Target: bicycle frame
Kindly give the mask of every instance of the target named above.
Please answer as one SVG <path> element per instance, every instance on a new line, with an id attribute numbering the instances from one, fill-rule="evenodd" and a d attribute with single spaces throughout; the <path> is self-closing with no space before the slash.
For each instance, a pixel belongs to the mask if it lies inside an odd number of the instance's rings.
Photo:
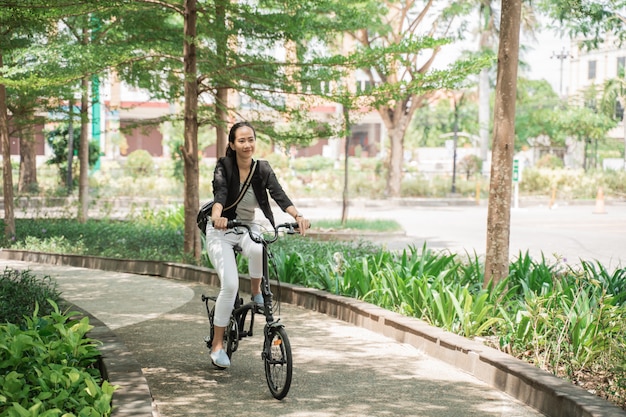
<path id="1" fill-rule="evenodd" d="M 273 327 L 284 327 L 280 320 L 274 318 L 273 309 L 273 294 L 271 290 L 271 285 L 269 277 L 269 261 L 272 256 L 267 246 L 277 240 L 279 229 L 284 228 L 288 230 L 287 233 L 293 233 L 294 228 L 297 228 L 297 223 L 284 223 L 279 225 L 274 228 L 274 237 L 266 239 L 261 236 L 257 236 L 251 231 L 251 227 L 247 224 L 242 223 L 232 219 L 228 224 L 228 229 L 239 228 L 244 228 L 254 241 L 262 245 L 262 272 L 261 291 L 264 301 L 263 307 L 260 307 L 253 302 L 244 303 L 238 292 L 235 301 L 231 315 L 237 323 L 238 329 L 238 340 L 247 337 L 253 336 L 254 316 L 259 313 L 264 315 L 266 319 L 266 326 Z M 205 304 L 209 318 L 211 321 L 209 300 L 216 302 L 216 296 L 206 296 L 202 295 L 202 300 Z M 245 328 L 245 323 L 249 312 L 250 314 L 250 322 L 247 331 Z M 237 246 L 234 249 L 237 254 L 241 252 L 241 248 Z M 212 340 L 212 334 L 210 339 L 206 340 L 207 344 Z"/>

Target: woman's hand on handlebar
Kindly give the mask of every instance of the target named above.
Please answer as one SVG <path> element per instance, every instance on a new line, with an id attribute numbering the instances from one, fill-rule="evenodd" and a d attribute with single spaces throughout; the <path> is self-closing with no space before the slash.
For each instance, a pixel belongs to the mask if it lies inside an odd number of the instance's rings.
<path id="1" fill-rule="evenodd" d="M 227 230 L 228 218 L 224 217 L 218 217 L 216 218 L 211 218 L 212 223 L 214 228 L 220 230 Z"/>
<path id="2" fill-rule="evenodd" d="M 310 221 L 302 216 L 299 216 L 295 219 L 299 227 L 297 229 L 299 233 L 303 236 L 306 234 L 306 230 L 310 228 Z"/>

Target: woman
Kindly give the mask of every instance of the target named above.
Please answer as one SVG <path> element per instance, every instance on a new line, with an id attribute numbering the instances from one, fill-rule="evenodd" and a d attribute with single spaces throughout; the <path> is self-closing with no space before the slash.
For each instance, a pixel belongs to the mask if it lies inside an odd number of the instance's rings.
<path id="1" fill-rule="evenodd" d="M 251 178 L 250 186 L 237 204 L 229 208 L 238 198 L 241 188 L 247 179 L 253 165 L 253 156 L 256 144 L 256 134 L 254 128 L 247 122 L 240 122 L 233 125 L 229 133 L 226 156 L 217 161 L 213 180 L 214 202 L 210 221 L 207 226 L 206 235 L 206 242 L 209 258 L 217 273 L 221 283 L 220 291 L 216 301 L 214 320 L 214 334 L 210 356 L 214 365 L 224 369 L 231 365 L 223 346 L 224 331 L 230 317 L 238 289 L 239 278 L 233 247 L 238 244 L 242 249 L 242 254 L 249 258 L 249 270 L 252 298 L 255 303 L 263 306 L 263 298 L 260 287 L 262 274 L 262 246 L 251 239 L 248 233 L 236 234 L 227 229 L 227 221 L 234 219 L 251 223 L 254 219 L 255 208 L 259 207 L 271 224 L 275 224 L 267 192 L 281 209 L 293 217 L 298 224 L 299 231 L 303 236 L 311 223 L 299 213 L 280 185 L 268 161 L 258 161 Z"/>

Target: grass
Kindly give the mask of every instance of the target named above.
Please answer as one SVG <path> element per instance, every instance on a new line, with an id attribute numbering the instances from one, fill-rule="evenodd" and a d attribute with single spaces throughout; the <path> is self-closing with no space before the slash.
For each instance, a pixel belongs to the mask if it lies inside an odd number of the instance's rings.
<path id="1" fill-rule="evenodd" d="M 340 221 L 342 220 L 324 219 L 315 220 L 315 229 L 350 230 L 357 230 L 363 232 L 392 232 L 401 231 L 402 229 L 401 225 L 394 220 L 388 220 L 384 219 L 380 220 L 372 220 L 360 218 L 356 218 L 352 219 L 348 219 L 345 224 Z"/>

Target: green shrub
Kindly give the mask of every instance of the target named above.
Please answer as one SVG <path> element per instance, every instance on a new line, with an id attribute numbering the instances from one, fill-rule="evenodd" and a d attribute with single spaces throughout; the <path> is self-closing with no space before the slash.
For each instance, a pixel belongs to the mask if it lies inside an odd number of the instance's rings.
<path id="1" fill-rule="evenodd" d="M 133 178 L 146 177 L 152 175 L 154 172 L 154 162 L 151 155 L 147 150 L 139 149 L 134 151 L 129 154 L 126 161 L 125 170 L 126 174 Z"/>
<path id="2" fill-rule="evenodd" d="M 93 366 L 100 355 L 93 340 L 84 337 L 92 327 L 87 316 L 80 319 L 70 319 L 79 313 L 60 314 L 57 304 L 51 303 L 53 310 L 50 314 L 39 317 L 37 308 L 21 327 L 12 323 L 0 325 L 0 416 L 38 416 L 57 417 L 73 415 L 78 416 L 105 417 L 112 414 L 111 400 L 116 387 L 111 386 L 107 381 L 103 382 L 99 370 Z"/>
<path id="3" fill-rule="evenodd" d="M 22 271 L 6 268 L 0 278 L 0 323 L 12 323 L 19 324 L 23 322 L 25 316 L 31 316 L 37 310 L 37 306 L 41 306 L 42 313 L 46 314 L 50 313 L 52 309 L 47 300 L 51 300 L 58 304 L 60 297 L 60 293 L 57 288 L 56 283 L 48 276 L 40 277 L 28 270 Z"/>
<path id="4" fill-rule="evenodd" d="M 469 181 L 473 176 L 482 172 L 483 162 L 481 158 L 475 155 L 467 155 L 458 162 L 457 168 L 458 172 L 464 176 L 466 181 Z"/>
<path id="5" fill-rule="evenodd" d="M 543 169 L 541 168 L 556 169 L 564 167 L 564 163 L 562 159 L 554 155 L 550 154 L 544 154 L 535 164 L 536 168 Z"/>

